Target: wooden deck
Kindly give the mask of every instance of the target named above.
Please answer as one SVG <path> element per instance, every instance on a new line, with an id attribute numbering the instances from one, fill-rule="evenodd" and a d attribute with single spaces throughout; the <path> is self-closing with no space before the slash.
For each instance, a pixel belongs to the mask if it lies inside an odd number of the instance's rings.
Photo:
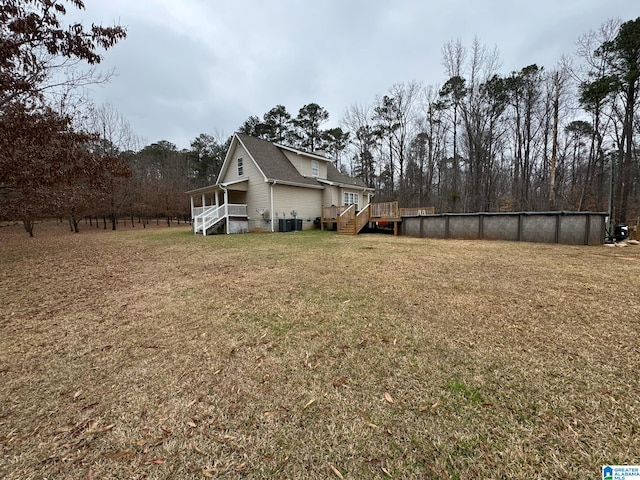
<path id="1" fill-rule="evenodd" d="M 394 235 L 398 235 L 398 225 L 402 220 L 402 216 L 421 216 L 435 213 L 435 207 L 421 207 L 399 208 L 397 202 L 389 202 L 371 203 L 366 206 L 360 211 L 356 212 L 354 205 L 350 205 L 322 207 L 322 215 L 320 221 L 321 228 L 323 229 L 328 225 L 336 225 L 338 234 L 352 235 L 356 235 L 368 224 L 372 222 L 380 223 L 393 224 L 394 231 Z"/>

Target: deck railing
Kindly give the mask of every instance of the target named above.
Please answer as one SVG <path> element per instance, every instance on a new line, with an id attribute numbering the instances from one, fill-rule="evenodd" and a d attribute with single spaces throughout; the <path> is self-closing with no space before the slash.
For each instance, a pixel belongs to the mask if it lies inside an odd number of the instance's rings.
<path id="1" fill-rule="evenodd" d="M 393 202 L 371 203 L 370 218 L 383 218 L 387 219 L 392 218 L 399 218 L 398 202 L 397 201 Z"/>
<path id="2" fill-rule="evenodd" d="M 395 219 L 399 220 L 405 216 L 410 217 L 430 215 L 435 214 L 435 207 L 431 206 L 425 207 L 413 207 L 399 208 L 397 200 L 394 202 L 389 202 L 371 203 L 364 207 L 362 211 L 368 210 L 369 221 L 372 219 Z M 322 207 L 322 221 L 326 222 L 335 221 L 351 206 L 340 206 Z"/>
<path id="3" fill-rule="evenodd" d="M 400 216 L 422 216 L 435 214 L 435 207 L 431 206 L 432 207 L 416 207 L 400 208 Z"/>
<path id="4" fill-rule="evenodd" d="M 323 206 L 321 212 L 322 216 L 322 220 L 335 220 L 349 207 L 344 205 L 340 206 Z"/>

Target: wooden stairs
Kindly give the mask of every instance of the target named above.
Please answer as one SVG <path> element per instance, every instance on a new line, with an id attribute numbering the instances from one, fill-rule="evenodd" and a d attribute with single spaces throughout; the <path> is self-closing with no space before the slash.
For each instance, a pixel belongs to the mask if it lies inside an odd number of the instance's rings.
<path id="1" fill-rule="evenodd" d="M 360 211 L 356 213 L 355 205 L 346 205 L 340 206 L 322 207 L 321 228 L 326 224 L 336 224 L 338 235 L 357 235 L 368 223 L 373 222 L 389 224 L 393 223 L 394 235 L 398 235 L 398 225 L 402 220 L 397 201 L 391 202 L 371 203 L 367 205 Z"/>
<path id="2" fill-rule="evenodd" d="M 369 223 L 371 216 L 370 204 L 366 206 L 356 214 L 355 206 L 351 205 L 341 214 L 338 220 L 337 225 L 338 234 L 343 235 L 356 235 Z"/>
<path id="3" fill-rule="evenodd" d="M 345 224 L 341 225 L 337 232 L 340 235 L 355 235 L 360 231 L 356 231 L 356 219 L 355 217 L 351 219 Z"/>

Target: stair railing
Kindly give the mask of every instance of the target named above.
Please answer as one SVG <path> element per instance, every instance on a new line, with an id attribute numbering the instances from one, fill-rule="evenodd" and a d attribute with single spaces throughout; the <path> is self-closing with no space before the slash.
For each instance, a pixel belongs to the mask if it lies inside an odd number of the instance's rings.
<path id="1" fill-rule="evenodd" d="M 194 233 L 197 233 L 202 230 L 202 227 L 206 218 L 211 214 L 216 211 L 221 207 L 213 205 L 206 207 L 199 207 L 196 209 L 194 209 L 193 226 Z"/>
<path id="2" fill-rule="evenodd" d="M 358 213 L 356 217 L 355 234 L 357 234 L 369 222 L 370 216 L 370 205 L 368 204 Z"/>
<path id="3" fill-rule="evenodd" d="M 350 205 L 345 211 L 340 214 L 338 218 L 337 225 L 338 232 L 344 230 L 348 223 L 355 218 L 355 205 Z"/>
<path id="4" fill-rule="evenodd" d="M 216 223 L 225 217 L 226 208 L 226 204 L 224 204 L 212 210 L 209 210 L 201 215 L 201 230 L 203 235 L 206 236 L 206 231 L 210 228 Z"/>

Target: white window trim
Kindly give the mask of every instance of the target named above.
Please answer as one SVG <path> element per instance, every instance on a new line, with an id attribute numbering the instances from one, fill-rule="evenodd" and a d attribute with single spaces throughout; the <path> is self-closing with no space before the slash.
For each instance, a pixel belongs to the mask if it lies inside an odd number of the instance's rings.
<path id="1" fill-rule="evenodd" d="M 319 161 L 314 159 L 312 159 L 311 162 L 311 175 L 314 177 L 318 177 L 319 175 Z"/>
<path id="2" fill-rule="evenodd" d="M 237 160 L 237 173 L 239 177 L 242 177 L 244 172 L 243 163 L 243 158 L 241 157 L 240 156 Z"/>
<path id="3" fill-rule="evenodd" d="M 343 196 L 344 204 L 345 205 L 355 205 L 355 209 L 359 211 L 359 194 L 355 192 L 344 192 Z"/>

